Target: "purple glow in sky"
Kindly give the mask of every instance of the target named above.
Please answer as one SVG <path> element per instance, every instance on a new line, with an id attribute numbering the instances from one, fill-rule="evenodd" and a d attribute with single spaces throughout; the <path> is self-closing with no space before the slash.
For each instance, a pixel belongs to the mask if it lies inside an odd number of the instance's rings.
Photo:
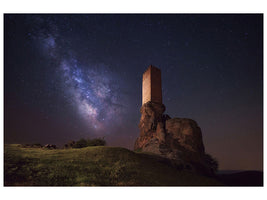
<path id="1" fill-rule="evenodd" d="M 4 125 L 5 143 L 49 143 L 62 145 L 71 140 L 106 136 L 107 145 L 124 147 L 132 149 L 135 141 L 139 134 L 138 126 L 142 101 L 142 74 L 151 64 L 161 69 L 163 102 L 166 107 L 165 113 L 171 117 L 188 118 L 195 120 L 201 128 L 206 152 L 217 158 L 221 169 L 263 169 L 263 14 L 101 14 L 4 14 L 4 21 Z"/>

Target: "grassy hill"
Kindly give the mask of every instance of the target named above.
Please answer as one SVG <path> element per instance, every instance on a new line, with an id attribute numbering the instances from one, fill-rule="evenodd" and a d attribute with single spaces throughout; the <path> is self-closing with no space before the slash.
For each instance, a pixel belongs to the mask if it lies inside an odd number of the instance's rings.
<path id="1" fill-rule="evenodd" d="M 80 149 L 59 149 L 51 150 L 39 148 L 23 148 L 19 145 L 15 144 L 5 145 L 4 154 L 4 182 L 5 186 L 23 186 L 27 185 L 40 186 L 186 186 L 215 185 L 222 185 L 215 179 L 194 174 L 187 171 L 178 170 L 167 160 L 154 155 L 134 152 L 124 148 L 114 147 L 88 147 Z"/>

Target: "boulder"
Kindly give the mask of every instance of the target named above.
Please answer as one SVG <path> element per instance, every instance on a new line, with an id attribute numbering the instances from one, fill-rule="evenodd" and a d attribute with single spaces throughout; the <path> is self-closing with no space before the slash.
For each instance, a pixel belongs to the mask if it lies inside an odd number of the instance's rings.
<path id="1" fill-rule="evenodd" d="M 210 175 L 213 173 L 206 161 L 206 157 L 204 145 L 203 145 L 201 129 L 195 121 L 191 119 L 181 118 L 175 118 L 171 119 L 168 115 L 164 114 L 165 108 L 164 104 L 149 102 L 144 104 L 140 110 L 141 114 L 140 124 L 139 122 L 140 135 L 135 142 L 134 149 L 140 151 L 149 152 L 171 159 L 181 167 L 185 169 L 201 173 Z"/>
<path id="2" fill-rule="evenodd" d="M 181 118 L 174 118 L 166 121 L 166 126 L 165 124 L 166 130 L 166 134 L 168 134 L 172 139 L 177 141 L 182 147 L 190 151 L 197 152 L 195 153 L 203 154 L 205 150 L 204 149 L 204 145 L 203 145 L 201 129 L 200 128 L 195 121 L 191 119 Z"/>

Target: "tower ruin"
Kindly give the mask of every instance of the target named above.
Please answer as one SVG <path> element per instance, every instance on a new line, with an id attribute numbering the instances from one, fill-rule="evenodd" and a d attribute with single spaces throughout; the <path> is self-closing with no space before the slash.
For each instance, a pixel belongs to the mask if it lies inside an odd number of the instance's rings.
<path id="1" fill-rule="evenodd" d="M 151 65 L 147 69 L 143 74 L 142 87 L 142 105 L 140 110 L 141 114 L 139 125 L 140 134 L 135 142 L 134 149 L 139 151 L 150 152 L 175 161 L 180 167 L 198 172 L 209 174 L 214 174 L 213 170 L 209 163 L 206 156 L 203 142 L 201 129 L 195 121 L 191 119 L 181 118 L 172 118 L 166 114 L 164 114 L 165 106 L 162 102 L 161 70 Z"/>
<path id="2" fill-rule="evenodd" d="M 157 68 L 151 65 L 150 65 L 147 70 L 143 73 L 142 88 L 142 105 L 150 101 L 156 103 L 162 104 L 162 94 L 161 77 L 161 73 L 160 69 Z"/>

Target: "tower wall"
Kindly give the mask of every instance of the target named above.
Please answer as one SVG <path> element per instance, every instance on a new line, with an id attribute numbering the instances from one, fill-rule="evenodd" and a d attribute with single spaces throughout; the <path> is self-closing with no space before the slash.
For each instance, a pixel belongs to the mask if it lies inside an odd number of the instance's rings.
<path id="1" fill-rule="evenodd" d="M 150 101 L 155 102 L 153 103 L 158 103 L 162 104 L 162 94 L 161 77 L 161 73 L 160 69 L 157 68 L 151 65 L 150 65 L 148 69 L 144 72 L 143 76 L 142 89 L 142 105 Z"/>

